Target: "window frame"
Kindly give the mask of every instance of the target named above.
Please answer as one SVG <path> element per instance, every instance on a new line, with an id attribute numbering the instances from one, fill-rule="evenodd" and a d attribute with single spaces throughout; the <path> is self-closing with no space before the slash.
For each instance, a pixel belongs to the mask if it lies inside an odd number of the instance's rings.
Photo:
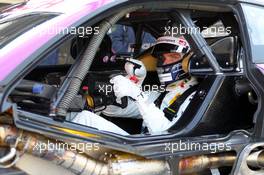
<path id="1" fill-rule="evenodd" d="M 253 17 L 249 14 L 250 9 L 254 8 L 256 10 L 262 10 L 263 12 L 262 14 L 264 18 L 264 7 L 262 6 L 255 5 L 244 3 L 242 3 L 241 6 L 244 14 L 244 18 L 246 23 L 246 28 L 248 35 L 250 44 L 251 54 L 251 58 L 253 63 L 259 64 L 263 64 L 264 62 L 264 56 L 263 56 L 262 57 L 260 52 L 264 50 L 264 36 L 262 33 L 263 37 L 261 38 L 262 37 L 257 37 L 260 31 L 264 29 L 257 28 L 255 26 L 262 27 L 255 24 L 258 22 L 258 21 L 249 17 Z M 259 44 L 254 44 L 257 42 L 262 42 Z M 252 26 L 254 23 L 254 29 Z M 264 28 L 264 22 L 263 24 L 263 28 Z M 257 41 L 258 39 L 262 39 L 258 41 Z M 261 19 L 261 17 L 258 18 Z M 263 53 L 261 54 L 263 55 Z"/>

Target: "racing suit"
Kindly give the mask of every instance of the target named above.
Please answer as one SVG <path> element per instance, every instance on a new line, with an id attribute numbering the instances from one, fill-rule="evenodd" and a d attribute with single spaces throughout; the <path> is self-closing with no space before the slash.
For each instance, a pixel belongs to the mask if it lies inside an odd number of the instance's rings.
<path id="1" fill-rule="evenodd" d="M 120 99 L 125 96 L 129 96 L 131 99 L 128 100 L 128 104 L 127 108 L 123 109 L 119 107 L 111 105 L 106 108 L 102 113 L 110 117 L 114 117 L 143 118 L 143 125 L 147 127 L 150 134 L 160 134 L 165 132 L 178 121 L 193 97 L 195 92 L 191 93 L 184 101 L 179 108 L 175 117 L 171 120 L 167 119 L 164 114 L 163 110 L 169 106 L 181 95 L 187 90 L 191 87 L 196 85 L 197 83 L 196 79 L 194 78 L 180 80 L 174 83 L 173 85 L 166 88 L 166 94 L 161 103 L 160 108 L 154 104 L 155 100 L 162 94 L 157 91 L 142 92 L 140 86 L 142 85 L 137 85 L 131 81 L 126 77 L 120 75 L 115 77 L 111 81 L 114 85 L 115 94 L 119 100 Z M 100 130 L 112 132 L 123 135 L 129 135 L 128 133 L 111 122 L 96 114 L 88 111 L 83 111 L 76 116 L 73 120 L 73 122 L 91 127 L 96 128 Z"/>

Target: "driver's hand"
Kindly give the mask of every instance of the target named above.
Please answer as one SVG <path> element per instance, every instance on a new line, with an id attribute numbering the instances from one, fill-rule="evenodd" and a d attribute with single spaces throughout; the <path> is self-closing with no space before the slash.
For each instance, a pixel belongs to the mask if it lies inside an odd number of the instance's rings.
<path id="1" fill-rule="evenodd" d="M 143 92 L 141 90 L 140 86 L 136 84 L 127 78 L 121 75 L 120 75 L 113 77 L 109 82 L 113 84 L 113 89 L 116 97 L 119 98 L 125 97 L 126 96 L 130 97 L 135 100 L 137 100 L 142 96 Z"/>

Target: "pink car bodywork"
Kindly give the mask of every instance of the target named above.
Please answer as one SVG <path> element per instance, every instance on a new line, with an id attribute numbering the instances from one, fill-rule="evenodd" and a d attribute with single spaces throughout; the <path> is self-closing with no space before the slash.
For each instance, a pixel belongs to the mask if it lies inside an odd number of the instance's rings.
<path id="1" fill-rule="evenodd" d="M 28 31 L 15 39 L 3 48 L 1 49 L 0 56 L 0 65 L 5 65 L 0 68 L 0 81 L 4 80 L 14 69 L 36 51 L 42 46 L 56 36 L 59 33 L 53 32 L 46 32 L 52 29 L 62 29 L 67 28 L 83 17 L 90 14 L 100 8 L 115 0 L 29 0 L 27 4 L 7 12 L 8 18 L 16 17 L 36 12 L 48 12 L 61 13 L 58 16 L 46 22 L 45 22 L 31 30 Z M 258 67 L 264 74 L 264 64 L 259 64 Z"/>
<path id="2" fill-rule="evenodd" d="M 259 64 L 256 66 L 260 69 L 263 74 L 264 74 L 264 64 Z"/>
<path id="3" fill-rule="evenodd" d="M 83 17 L 93 12 L 103 6 L 111 2 L 113 0 L 40 0 L 31 0 L 26 5 L 17 8 L 7 13 L 9 18 L 28 14 L 34 12 L 48 12 L 61 13 L 60 15 L 46 22 L 45 22 L 31 30 L 28 31 L 11 42 L 3 48 L 1 49 L 0 56 L 0 65 L 4 65 L 0 70 L 0 81 L 4 80 L 16 67 L 26 59 L 39 48 L 50 40 L 59 33 L 53 32 L 46 32 L 52 29 L 61 29 L 69 27 L 77 21 Z"/>

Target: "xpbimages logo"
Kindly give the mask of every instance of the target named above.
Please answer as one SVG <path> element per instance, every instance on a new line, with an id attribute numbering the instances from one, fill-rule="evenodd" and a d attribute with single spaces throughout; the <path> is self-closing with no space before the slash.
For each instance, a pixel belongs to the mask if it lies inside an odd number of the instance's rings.
<path id="1" fill-rule="evenodd" d="M 113 85 L 107 84 L 98 84 L 96 89 L 97 89 L 100 94 L 109 95 L 113 93 L 114 92 L 118 92 L 119 90 L 119 88 L 114 89 Z M 166 91 L 165 85 L 144 85 L 140 87 L 143 92 L 159 92 L 161 93 Z M 120 88 L 122 88 L 121 86 Z"/>
<path id="2" fill-rule="evenodd" d="M 173 153 L 179 151 L 209 151 L 212 153 L 214 153 L 222 151 L 229 151 L 231 150 L 231 146 L 227 143 L 223 143 L 219 142 L 215 143 L 202 143 L 194 142 L 187 140 L 189 141 L 184 141 L 184 143 L 181 139 L 179 142 L 169 143 L 165 143 L 165 146 L 164 151 Z"/>
<path id="3" fill-rule="evenodd" d="M 169 26 L 165 26 L 164 28 L 165 32 L 164 35 L 167 36 L 171 36 L 188 35 L 201 33 L 204 35 L 216 36 L 221 35 L 227 35 L 231 34 L 231 27 L 218 26 L 202 27 L 186 27 L 180 24 L 180 25 L 175 27 Z"/>
<path id="4" fill-rule="evenodd" d="M 38 28 L 36 27 L 32 29 L 32 31 L 40 35 L 49 35 L 53 34 L 60 35 L 69 35 L 67 34 L 73 35 L 77 35 L 82 38 L 86 38 L 90 36 L 91 35 L 98 35 L 100 33 L 100 29 L 97 25 L 97 27 L 93 27 L 87 26 L 89 27 L 71 27 L 67 28 L 63 27 L 51 27 L 47 28 L 44 30 L 38 30 Z"/>
<path id="5" fill-rule="evenodd" d="M 37 151 L 41 153 L 43 153 L 49 151 L 65 151 L 63 150 L 70 151 L 77 151 L 80 153 L 84 153 L 87 151 L 99 151 L 100 149 L 100 144 L 98 143 L 64 143 L 56 141 L 57 142 L 50 142 L 48 139 L 48 142 L 37 142 L 34 146 L 33 151 Z"/>

